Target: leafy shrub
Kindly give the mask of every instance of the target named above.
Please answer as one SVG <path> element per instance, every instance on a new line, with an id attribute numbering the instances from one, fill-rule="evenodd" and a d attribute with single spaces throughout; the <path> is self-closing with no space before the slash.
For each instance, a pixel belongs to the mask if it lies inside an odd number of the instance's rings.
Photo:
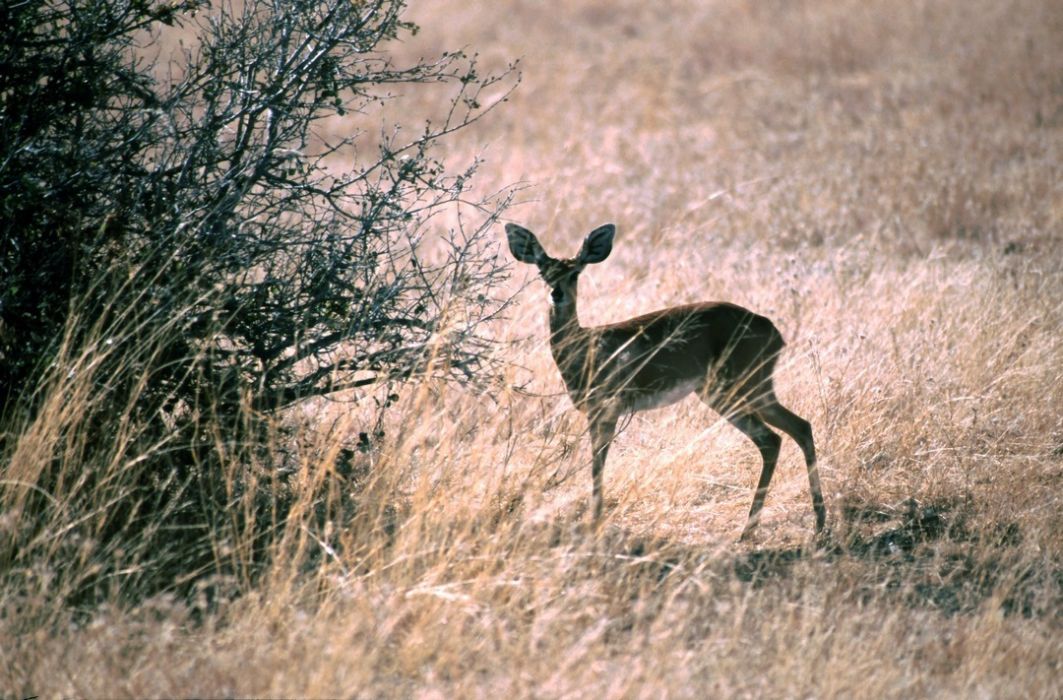
<path id="1" fill-rule="evenodd" d="M 83 592 L 122 567 L 153 587 L 218 569 L 219 556 L 210 534 L 225 526 L 261 546 L 284 514 L 275 483 L 264 500 L 254 490 L 253 470 L 274 465 L 270 444 L 276 412 L 308 398 L 427 375 L 469 384 L 492 376 L 485 324 L 506 304 L 497 287 L 505 275 L 485 234 L 510 199 L 507 191 L 483 201 L 467 201 L 476 164 L 452 174 L 432 152 L 438 141 L 476 121 L 514 85 L 513 72 L 483 77 L 460 51 L 400 66 L 384 52 L 388 42 L 417 28 L 403 20 L 401 0 L 250 0 L 234 3 L 65 0 L 51 3 L 9 3 L 0 8 L 0 356 L 0 408 L 5 420 L 6 504 L 25 524 L 2 555 L 17 567 L 63 523 L 83 533 L 101 574 L 75 587 Z M 411 133 L 399 126 L 374 133 L 367 126 L 400 87 L 446 91 L 440 117 Z M 360 127 L 338 136 L 324 128 L 339 115 Z M 453 216 L 443 225 L 444 213 L 472 206 L 475 217 Z M 259 505 L 237 517 L 232 507 L 248 498 Z M 179 49 L 167 55 L 163 39 L 180 38 Z M 129 566 L 131 541 L 137 541 L 136 566 Z"/>

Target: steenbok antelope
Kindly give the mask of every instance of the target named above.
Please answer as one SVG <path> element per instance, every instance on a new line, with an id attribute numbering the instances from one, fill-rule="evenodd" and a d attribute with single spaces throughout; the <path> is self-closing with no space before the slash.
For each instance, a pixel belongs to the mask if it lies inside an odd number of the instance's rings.
<path id="1" fill-rule="evenodd" d="M 615 228 L 611 223 L 595 229 L 586 238 L 578 255 L 570 260 L 549 257 L 533 233 L 519 225 L 505 225 L 509 248 L 518 261 L 536 265 L 543 280 L 552 289 L 549 322 L 551 351 L 573 403 L 587 415 L 592 446 L 593 519 L 599 521 L 602 509 L 602 473 L 618 419 L 625 414 L 674 403 L 692 392 L 750 438 L 761 452 L 763 466 L 742 538 L 747 538 L 756 526 L 780 451 L 781 437 L 767 427 L 771 425 L 790 435 L 803 450 L 808 472 L 817 532 L 823 529 L 826 515 L 816 465 L 815 448 L 810 424 L 780 404 L 773 391 L 772 372 L 785 342 L 770 320 L 731 303 L 701 303 L 668 308 L 617 323 L 591 328 L 580 327 L 577 312 L 577 281 L 586 264 L 603 262 L 611 252 Z"/>

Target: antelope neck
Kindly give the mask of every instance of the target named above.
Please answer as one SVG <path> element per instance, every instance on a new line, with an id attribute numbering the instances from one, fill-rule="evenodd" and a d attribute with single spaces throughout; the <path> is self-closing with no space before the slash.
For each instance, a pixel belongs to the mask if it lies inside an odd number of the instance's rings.
<path id="1" fill-rule="evenodd" d="M 565 385 L 577 407 L 582 410 L 590 387 L 590 368 L 587 363 L 591 332 L 579 324 L 574 292 L 571 300 L 563 304 L 552 304 L 550 310 L 550 338 L 551 352 Z"/>
<path id="2" fill-rule="evenodd" d="M 556 347 L 557 343 L 561 342 L 566 334 L 574 332 L 578 333 L 582 328 L 579 323 L 576 300 L 575 290 L 572 290 L 571 298 L 561 304 L 551 303 L 550 308 L 549 320 L 551 335 L 551 344 Z"/>

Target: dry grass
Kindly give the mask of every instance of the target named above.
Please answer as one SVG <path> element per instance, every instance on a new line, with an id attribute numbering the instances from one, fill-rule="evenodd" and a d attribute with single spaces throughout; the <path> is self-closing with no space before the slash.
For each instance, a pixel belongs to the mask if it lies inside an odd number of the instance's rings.
<path id="1" fill-rule="evenodd" d="M 306 485 L 327 481 L 334 497 L 355 502 L 357 514 L 341 533 L 291 526 L 284 552 L 262 582 L 234 602 L 204 608 L 160 597 L 135 608 L 116 604 L 74 625 L 47 597 L 0 597 L 0 687 L 7 696 L 722 697 L 1060 697 L 1063 622 L 1063 6 L 1051 0 L 866 2 L 608 1 L 462 3 L 448 0 L 413 8 L 424 32 L 401 50 L 417 54 L 467 44 L 490 67 L 523 55 L 524 83 L 506 106 L 450 146 L 455 160 L 467 160 L 487 144 L 479 184 L 487 191 L 519 180 L 529 185 L 511 217 L 537 231 L 549 250 L 568 255 L 592 226 L 612 220 L 621 229 L 612 259 L 583 275 L 581 306 L 584 324 L 607 322 L 674 303 L 722 297 L 775 318 L 790 343 L 777 375 L 781 398 L 815 426 L 833 533 L 826 547 L 811 547 L 812 516 L 803 464 L 787 440 L 755 544 L 736 545 L 760 462 L 750 444 L 694 400 L 636 417 L 618 439 L 606 470 L 608 524 L 596 535 L 582 528 L 590 482 L 585 425 L 567 402 L 545 344 L 546 293 L 535 281 L 500 333 L 518 386 L 489 401 L 439 386 L 409 387 L 385 428 L 388 442 L 339 470 L 338 449 L 365 427 L 369 410 L 324 404 L 307 411 L 294 460 Z M 35 447 L 27 441 L 18 459 L 32 459 Z"/>

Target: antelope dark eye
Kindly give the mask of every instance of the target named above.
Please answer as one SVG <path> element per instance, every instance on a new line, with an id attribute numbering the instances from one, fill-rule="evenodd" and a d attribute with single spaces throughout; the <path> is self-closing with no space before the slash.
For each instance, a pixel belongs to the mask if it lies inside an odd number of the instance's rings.
<path id="1" fill-rule="evenodd" d="M 562 301 L 564 294 L 560 287 L 556 287 L 551 290 L 551 296 L 552 300 L 556 303 Z"/>

